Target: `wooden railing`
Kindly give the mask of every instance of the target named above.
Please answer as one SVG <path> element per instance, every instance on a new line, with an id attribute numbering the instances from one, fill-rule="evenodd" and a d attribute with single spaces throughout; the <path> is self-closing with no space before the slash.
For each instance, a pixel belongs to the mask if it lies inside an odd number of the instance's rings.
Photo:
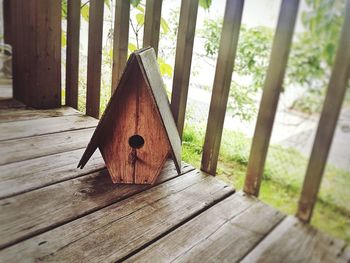
<path id="1" fill-rule="evenodd" d="M 299 5 L 299 0 L 283 0 L 282 2 L 271 54 L 269 66 L 267 72 L 250 155 L 244 189 L 247 193 L 258 196 L 273 125 L 286 67 Z M 350 0 L 348 0 L 346 7 L 346 16 L 341 35 L 338 50 L 316 136 L 307 170 L 298 208 L 297 215 L 300 219 L 306 222 L 310 221 L 315 203 L 340 109 L 343 100 L 350 71 Z M 222 133 L 239 34 L 244 0 L 227 0 L 213 87 L 202 158 L 201 169 L 215 176 L 218 159 Z M 198 5 L 198 0 L 182 0 L 177 41 L 171 102 L 172 111 L 180 134 L 182 134 L 184 125 L 194 38 Z M 87 91 L 86 114 L 95 117 L 99 117 L 102 36 L 103 18 L 103 0 L 90 0 Z M 66 104 L 77 108 L 78 64 L 80 1 L 74 0 L 68 0 L 67 59 Z M 112 90 L 115 88 L 121 74 L 127 58 L 130 6 L 129 0 L 116 0 L 114 39 Z M 143 46 L 153 46 L 157 52 L 158 48 L 162 0 L 146 0 L 144 36 Z"/>

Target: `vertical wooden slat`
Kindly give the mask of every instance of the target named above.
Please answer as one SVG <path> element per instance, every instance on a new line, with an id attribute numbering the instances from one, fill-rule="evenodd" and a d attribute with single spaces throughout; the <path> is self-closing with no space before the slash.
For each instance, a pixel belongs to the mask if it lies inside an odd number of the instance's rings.
<path id="1" fill-rule="evenodd" d="M 29 106 L 37 108 L 55 108 L 61 106 L 61 1 L 33 0 L 22 1 L 20 0 L 11 0 L 11 20 L 12 24 L 11 43 L 13 46 L 13 80 L 14 97 Z"/>
<path id="2" fill-rule="evenodd" d="M 261 101 L 254 135 L 250 154 L 245 182 L 244 191 L 250 194 L 258 196 L 264 167 L 276 111 L 281 90 L 289 53 L 291 43 L 300 0 L 283 0 L 280 11 L 278 22 L 271 53 L 270 62 L 265 80 L 263 93 Z"/>
<path id="3" fill-rule="evenodd" d="M 79 64 L 79 49 L 80 27 L 80 8 L 81 0 L 68 0 L 67 5 L 67 36 L 66 59 L 66 105 L 70 106 L 77 109 L 78 105 L 78 86 Z"/>
<path id="4" fill-rule="evenodd" d="M 115 89 L 117 85 L 126 63 L 128 50 L 129 27 L 130 11 L 130 0 L 116 0 L 115 19 L 114 29 L 113 46 L 113 57 L 112 80 L 112 94 Z"/>
<path id="5" fill-rule="evenodd" d="M 350 0 L 347 0 L 346 15 L 339 43 L 334 65 L 332 71 L 324 104 L 317 130 L 315 139 L 305 177 L 301 195 L 299 201 L 299 205 L 297 213 L 298 218 L 305 222 L 309 222 L 311 219 L 313 210 L 317 197 L 331 144 L 336 127 L 337 121 L 339 115 L 349 79 L 350 69 Z"/>
<path id="6" fill-rule="evenodd" d="M 100 101 L 101 69 L 102 42 L 103 24 L 103 18 L 104 0 L 90 0 L 89 21 L 88 48 L 88 54 L 87 77 L 87 91 L 86 114 L 88 115 L 97 118 L 99 117 Z"/>
<path id="7" fill-rule="evenodd" d="M 154 48 L 156 55 L 158 54 L 159 35 L 160 33 L 161 12 L 162 4 L 162 0 L 146 0 L 146 6 L 145 15 L 144 28 L 143 43 L 143 47 L 147 47 L 150 46 Z"/>
<path id="8" fill-rule="evenodd" d="M 231 82 L 234 63 L 238 41 L 244 0 L 227 0 L 226 5 L 222 30 L 221 35 L 220 44 L 212 94 L 209 113 L 201 164 L 201 170 L 202 170 L 215 176 L 217 164 L 221 140 L 228 98 Z"/>
<path id="9" fill-rule="evenodd" d="M 11 7 L 10 0 L 3 0 L 3 12 L 4 30 L 4 42 L 7 44 L 11 44 L 11 35 L 13 30 L 12 30 L 11 11 Z"/>
<path id="10" fill-rule="evenodd" d="M 188 91 L 188 87 L 189 83 L 191 66 L 196 23 L 198 7 L 198 0 L 186 1 L 188 0 L 182 0 L 181 7 L 178 32 L 176 52 L 174 73 L 171 103 L 172 112 L 177 125 L 180 136 L 182 135 L 184 124 Z"/>

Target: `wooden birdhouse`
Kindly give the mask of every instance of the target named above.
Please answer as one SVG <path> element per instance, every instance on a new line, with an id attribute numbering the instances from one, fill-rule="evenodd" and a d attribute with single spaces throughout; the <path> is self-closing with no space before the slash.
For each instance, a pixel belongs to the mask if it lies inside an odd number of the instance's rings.
<path id="1" fill-rule="evenodd" d="M 113 183 L 140 184 L 153 184 L 157 178 L 170 153 L 177 169 L 180 174 L 181 160 L 181 141 L 170 107 L 153 48 L 146 48 L 131 54 L 118 84 L 92 137 L 77 167 L 83 168 L 98 146 L 105 162 Z"/>

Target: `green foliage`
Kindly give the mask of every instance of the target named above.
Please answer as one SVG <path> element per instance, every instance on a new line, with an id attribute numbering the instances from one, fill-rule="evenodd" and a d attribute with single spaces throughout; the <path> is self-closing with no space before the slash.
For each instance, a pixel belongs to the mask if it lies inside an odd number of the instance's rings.
<path id="1" fill-rule="evenodd" d="M 293 109 L 300 110 L 307 113 L 319 112 L 321 108 L 322 99 L 320 99 L 320 95 L 324 94 L 328 83 L 337 48 L 341 28 L 344 20 L 345 0 L 306 0 L 309 9 L 303 12 L 301 18 L 306 31 L 298 35 L 296 40 L 292 47 L 287 70 L 287 77 L 284 82 L 288 85 L 295 85 L 303 86 L 307 91 L 292 106 Z"/>
<path id="2" fill-rule="evenodd" d="M 81 10 L 81 15 L 83 19 L 87 22 L 89 22 L 89 7 L 88 3 L 84 3 L 86 4 L 82 5 Z"/>
<path id="3" fill-rule="evenodd" d="M 297 151 L 291 148 L 285 148 L 278 145 L 272 145 L 270 147 L 260 192 L 260 199 L 289 214 L 295 213 L 307 162 L 307 158 L 302 155 Z M 336 168 L 328 164 L 325 174 L 313 218 L 312 224 L 324 231 L 350 242 L 350 226 L 348 223 L 350 219 L 350 207 L 348 206 L 350 181 L 349 182 L 350 173 Z M 237 190 L 242 189 L 247 167 L 251 140 L 242 133 L 224 130 L 221 147 L 218 166 L 218 177 L 226 182 L 234 185 Z M 185 125 L 183 137 L 183 145 L 182 154 L 183 160 L 199 168 L 200 163 L 204 138 L 204 127 L 191 125 Z"/>
<path id="4" fill-rule="evenodd" d="M 249 79 L 249 84 L 242 84 L 241 82 L 233 81 L 231 83 L 230 96 L 228 103 L 228 107 L 232 111 L 234 116 L 238 116 L 240 119 L 249 121 L 254 116 L 256 112 L 254 97 L 261 88 L 262 88 L 268 64 L 269 54 L 272 42 L 272 33 L 270 29 L 265 27 L 248 28 L 242 24 L 241 28 L 237 52 L 236 55 L 234 73 L 238 75 L 241 78 Z M 218 19 L 206 19 L 204 22 L 204 27 L 200 34 L 205 40 L 204 45 L 205 51 L 207 56 L 215 56 L 218 52 L 220 40 L 220 36 L 222 27 L 222 21 Z"/>
<path id="5" fill-rule="evenodd" d="M 205 9 L 209 9 L 211 5 L 212 1 L 213 0 L 199 0 L 199 6 Z"/>

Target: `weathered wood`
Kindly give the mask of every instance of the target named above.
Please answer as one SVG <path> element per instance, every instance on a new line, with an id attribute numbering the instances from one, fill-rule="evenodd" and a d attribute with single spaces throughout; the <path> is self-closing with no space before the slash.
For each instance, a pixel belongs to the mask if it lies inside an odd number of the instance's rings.
<path id="1" fill-rule="evenodd" d="M 94 151 L 99 147 L 114 183 L 133 183 L 152 184 L 158 175 L 170 150 L 179 173 L 181 164 L 181 143 L 171 111 L 168 99 L 166 94 L 153 48 L 147 48 L 131 54 L 116 91 L 114 92 L 98 125 L 77 167 L 83 168 Z M 136 136 L 142 141 L 141 145 L 134 147 L 129 141 Z"/>
<path id="2" fill-rule="evenodd" d="M 1 99 L 0 102 L 0 109 L 20 108 L 24 108 L 25 106 L 24 104 L 14 99 Z"/>
<path id="3" fill-rule="evenodd" d="M 27 137 L 47 134 L 60 132 L 65 131 L 88 128 L 95 127 L 97 124 L 97 120 L 88 116 L 76 115 L 71 116 L 67 116 L 55 117 L 39 119 L 18 121 L 11 122 L 5 123 L 0 123 L 0 141 L 7 140 L 22 138 Z"/>
<path id="4" fill-rule="evenodd" d="M 103 169 L 105 165 L 101 155 L 98 151 L 93 155 L 90 161 L 84 170 L 77 169 L 76 167 L 80 157 L 83 152 L 83 148 L 77 150 L 55 154 L 46 156 L 0 166 L 0 199 L 7 197 L 16 195 L 56 183 L 81 176 L 93 172 Z"/>
<path id="5" fill-rule="evenodd" d="M 346 91 L 350 75 L 350 0 L 348 0 L 346 7 L 346 14 L 335 60 L 328 88 L 316 134 L 315 139 L 305 177 L 302 192 L 300 197 L 297 215 L 302 221 L 309 222 L 311 219 L 313 210 L 317 197 L 332 141 L 337 122 Z"/>
<path id="6" fill-rule="evenodd" d="M 161 18 L 162 0 L 146 0 L 146 6 L 144 22 L 143 46 L 144 47 L 148 47 L 150 46 L 154 48 L 157 57 L 158 51 L 159 40 L 160 28 Z"/>
<path id="7" fill-rule="evenodd" d="M 149 190 L 107 207 L 38 236 L 17 244 L 1 251 L 0 256 L 4 261 L 20 261 L 24 259 L 29 262 L 40 260 L 56 262 L 71 261 L 79 261 L 102 262 L 117 261 L 130 253 L 134 250 L 138 249 L 184 222 L 195 215 L 233 192 L 231 188 L 209 176 L 204 176 L 196 172 L 192 172 L 162 184 Z M 124 185 L 119 187 L 129 189 L 133 187 Z"/>
<path id="8" fill-rule="evenodd" d="M 223 26 L 221 34 L 220 44 L 212 94 L 204 144 L 201 165 L 201 170 L 202 170 L 215 176 L 221 140 L 227 103 L 231 82 L 232 74 L 238 41 L 242 14 L 243 10 L 244 0 L 227 0 L 225 10 Z"/>
<path id="9" fill-rule="evenodd" d="M 283 82 L 284 75 L 287 64 L 289 52 L 299 5 L 299 0 L 290 1 L 288 0 L 283 0 L 281 6 L 277 27 L 273 43 L 269 65 L 264 85 L 263 93 L 261 101 L 254 135 L 248 164 L 244 188 L 244 192 L 258 196 L 264 167 L 271 135 L 274 119 Z"/>
<path id="10" fill-rule="evenodd" d="M 126 81 L 123 86 L 118 86 L 118 91 L 113 98 L 113 102 L 109 104 L 111 116 L 106 116 L 108 121 L 102 124 L 103 130 L 98 139 L 100 143 L 99 148 L 105 160 L 112 179 L 114 183 L 125 183 L 148 184 L 154 183 L 160 172 L 170 150 L 170 145 L 160 117 L 153 99 L 152 94 L 148 89 L 146 81 L 143 76 L 139 65 L 135 59 Z M 132 148 L 129 142 L 130 138 L 135 135 L 142 136 L 144 143 L 140 148 Z M 135 159 L 131 160 L 133 154 Z"/>
<path id="11" fill-rule="evenodd" d="M 61 1 L 48 1 L 44 0 L 32 1 L 11 0 L 11 18 L 13 22 L 12 27 L 14 33 L 11 36 L 11 42 L 13 50 L 13 81 L 14 97 L 29 106 L 40 108 L 55 108 L 61 105 Z"/>
<path id="12" fill-rule="evenodd" d="M 349 262 L 350 258 L 350 251 L 346 247 L 345 241 L 336 240 L 318 231 L 313 228 L 298 221 L 295 217 L 289 216 L 272 231 L 264 240 L 241 261 L 242 263 L 261 262 L 320 262 L 328 263 L 335 262 Z"/>
<path id="13" fill-rule="evenodd" d="M 30 109 L 16 108 L 6 109 L 0 110 L 0 123 L 7 122 L 18 121 L 45 118 L 75 115 L 80 115 L 82 114 L 78 111 L 72 108 L 68 107 L 62 107 L 62 108 L 43 110 L 36 110 Z"/>
<path id="14" fill-rule="evenodd" d="M 81 0 L 67 0 L 67 36 L 66 59 L 66 95 L 65 99 L 66 105 L 77 109 L 78 105 L 78 87 L 79 65 L 79 60 L 80 26 L 80 10 Z"/>
<path id="15" fill-rule="evenodd" d="M 247 197 L 240 193 L 236 193 L 202 213 L 198 216 L 130 258 L 125 262 L 237 262 L 268 234 L 274 226 L 280 222 L 284 216 L 278 211 L 254 198 Z"/>
<path id="16" fill-rule="evenodd" d="M 127 60 L 128 48 L 129 30 L 130 8 L 130 0 L 116 0 L 115 17 L 114 31 L 113 40 L 113 57 L 112 80 L 112 94 L 115 89 L 122 74 Z"/>
<path id="17" fill-rule="evenodd" d="M 2 237 L 0 241 L 0 248 L 4 247 L 48 230 L 85 215 L 91 213 L 127 197 L 140 192 L 150 187 L 149 185 L 116 185 L 111 182 L 106 169 L 102 171 L 67 181 L 48 186 L 37 190 L 0 200 L 0 236 Z M 177 176 L 177 173 L 172 163 L 168 162 L 161 175 L 157 183 L 163 182 Z M 165 196 L 169 194 L 165 189 L 179 183 L 176 182 L 167 184 L 167 187 L 161 187 L 163 193 L 157 192 L 154 197 Z M 182 189 L 189 184 L 189 180 L 194 177 L 199 178 L 193 174 L 184 177 L 180 182 L 187 180 L 187 184 L 182 183 Z M 193 168 L 188 167 L 183 169 L 187 172 Z M 148 200 L 146 199 L 140 198 L 140 200 Z M 60 238 L 65 235 L 55 237 Z M 227 190 L 220 194 L 224 194 Z M 115 205 L 119 207 L 123 205 Z M 143 206 L 145 204 L 139 203 Z"/>
<path id="18" fill-rule="evenodd" d="M 11 7 L 10 0 L 3 0 L 3 22 L 4 38 L 4 42 L 11 45 L 11 40 L 13 32 L 13 30 L 12 25 L 13 21 L 11 21 Z"/>
<path id="19" fill-rule="evenodd" d="M 65 132 L 56 133 L 45 135 L 25 138 L 7 141 L 0 141 L 0 165 L 15 162 L 31 159 L 44 156 L 82 148 L 85 148 L 90 138 L 94 131 L 94 127 L 89 129 L 85 129 Z"/>
<path id="20" fill-rule="evenodd" d="M 86 109 L 86 114 L 99 119 L 100 101 L 101 72 L 102 41 L 103 23 L 103 18 L 104 0 L 90 0 L 89 19 L 88 49 L 87 79 L 87 86 Z"/>
<path id="21" fill-rule="evenodd" d="M 193 49 L 193 45 L 195 33 L 198 5 L 198 0 L 189 1 L 185 0 L 182 0 L 180 14 L 178 32 L 176 51 L 175 63 L 171 101 L 171 106 L 173 115 L 176 122 L 179 133 L 182 138 L 182 134 L 184 125 L 186 108 L 189 82 Z"/>

